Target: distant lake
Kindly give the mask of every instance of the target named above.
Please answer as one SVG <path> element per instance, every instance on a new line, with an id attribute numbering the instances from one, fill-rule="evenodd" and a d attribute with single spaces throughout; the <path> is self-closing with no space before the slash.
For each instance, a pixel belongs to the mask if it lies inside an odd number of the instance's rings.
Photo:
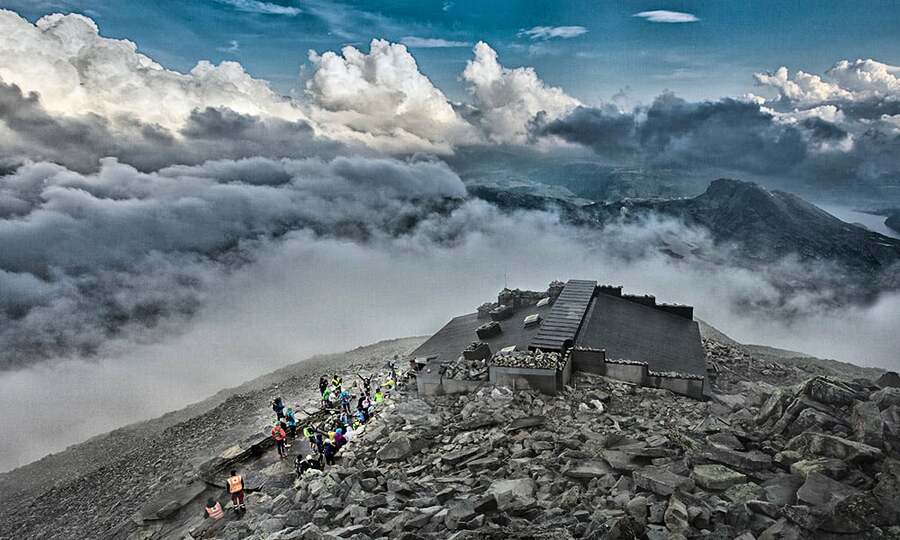
<path id="1" fill-rule="evenodd" d="M 857 211 L 846 207 L 836 206 L 831 205 L 817 204 L 817 206 L 829 213 L 842 220 L 849 223 L 858 223 L 863 225 L 869 229 L 887 236 L 900 239 L 900 234 L 890 229 L 884 224 L 885 216 L 881 216 Z"/>

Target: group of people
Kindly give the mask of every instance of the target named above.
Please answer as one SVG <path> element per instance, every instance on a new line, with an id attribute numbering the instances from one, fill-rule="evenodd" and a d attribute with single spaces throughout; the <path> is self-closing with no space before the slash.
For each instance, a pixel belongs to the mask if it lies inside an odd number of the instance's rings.
<path id="1" fill-rule="evenodd" d="M 340 375 L 334 374 L 330 380 L 325 377 L 320 378 L 319 387 L 321 410 L 333 414 L 332 418 L 319 422 L 317 426 L 311 423 L 303 428 L 303 435 L 309 443 L 310 453 L 304 456 L 298 455 L 295 461 L 295 468 L 298 476 L 310 469 L 322 469 L 325 464 L 334 465 L 336 456 L 343 446 L 354 437 L 357 430 L 369 421 L 377 408 L 396 385 L 396 368 L 390 362 L 391 376 L 382 383 L 373 386 L 374 376 L 365 377 L 357 372 L 358 380 L 347 386 Z"/>
<path id="2" fill-rule="evenodd" d="M 302 428 L 302 434 L 309 444 L 309 453 L 297 456 L 294 463 L 298 476 L 311 469 L 323 470 L 325 464 L 334 465 L 338 452 L 372 416 L 394 388 L 398 379 L 395 364 L 389 361 L 390 376 L 379 384 L 375 384 L 375 376 L 365 377 L 357 373 L 358 380 L 347 386 L 336 372 L 329 380 L 321 376 L 318 389 L 321 399 L 321 413 L 316 415 L 321 420 L 316 424 L 310 422 Z M 287 406 L 282 397 L 274 397 L 270 404 L 276 417 L 271 431 L 280 459 L 288 457 L 289 440 L 295 440 L 298 429 L 295 407 Z M 233 470 L 226 483 L 234 511 L 240 513 L 245 512 L 243 477 Z M 217 522 L 226 516 L 220 502 L 210 497 L 207 502 L 204 516 Z"/>

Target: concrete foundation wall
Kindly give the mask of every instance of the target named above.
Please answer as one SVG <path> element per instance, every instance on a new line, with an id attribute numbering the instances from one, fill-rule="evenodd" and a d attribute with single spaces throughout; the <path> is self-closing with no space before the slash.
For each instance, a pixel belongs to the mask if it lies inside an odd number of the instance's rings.
<path id="1" fill-rule="evenodd" d="M 538 369 L 491 366 L 489 370 L 490 376 L 490 382 L 495 385 L 508 387 L 512 389 L 523 386 L 520 381 L 525 381 L 530 388 L 549 394 L 554 394 L 562 388 L 558 386 L 562 378 L 558 370 L 552 369 Z"/>
<path id="2" fill-rule="evenodd" d="M 606 362 L 605 376 L 643 386 L 647 386 L 646 382 L 648 369 L 646 364 L 630 364 Z"/>
<path id="3" fill-rule="evenodd" d="M 566 362 L 565 366 L 562 370 L 558 370 L 558 379 L 557 384 L 558 388 L 562 389 L 570 383 L 574 367 L 574 363 L 571 357 L 571 353 L 569 353 L 564 361 Z"/>
<path id="4" fill-rule="evenodd" d="M 599 375 L 606 375 L 606 351 L 602 349 L 585 349 L 576 348 L 571 351 L 571 361 L 572 367 L 575 371 L 591 373 Z"/>
<path id="5" fill-rule="evenodd" d="M 573 371 L 591 373 L 647 387 L 663 389 L 698 399 L 703 399 L 704 379 L 687 375 L 664 375 L 657 372 L 650 371 L 647 364 L 636 362 L 613 361 L 607 360 L 605 350 L 601 349 L 581 348 L 575 348 L 570 351 L 570 363 Z"/>
<path id="6" fill-rule="evenodd" d="M 674 393 L 691 397 L 697 399 L 703 399 L 704 379 L 696 378 L 678 377 L 670 376 L 648 375 L 648 386 L 668 390 Z"/>

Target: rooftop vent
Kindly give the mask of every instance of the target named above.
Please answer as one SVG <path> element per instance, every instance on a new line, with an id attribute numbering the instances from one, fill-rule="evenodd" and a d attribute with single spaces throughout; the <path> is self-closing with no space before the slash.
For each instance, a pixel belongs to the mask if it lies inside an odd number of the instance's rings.
<path id="1" fill-rule="evenodd" d="M 538 301 L 536 305 L 537 307 L 541 307 L 546 306 L 550 304 L 550 297 L 545 297 Z"/>
<path id="2" fill-rule="evenodd" d="M 541 322 L 541 314 L 533 314 L 524 318 L 524 326 L 527 327 L 536 325 Z"/>
<path id="3" fill-rule="evenodd" d="M 516 345 L 511 345 L 500 349 L 499 353 L 504 354 L 506 354 L 514 352 L 516 348 Z"/>

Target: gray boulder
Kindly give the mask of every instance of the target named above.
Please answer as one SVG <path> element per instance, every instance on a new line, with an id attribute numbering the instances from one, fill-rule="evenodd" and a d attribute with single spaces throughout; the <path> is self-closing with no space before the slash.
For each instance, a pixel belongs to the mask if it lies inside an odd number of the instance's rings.
<path id="1" fill-rule="evenodd" d="M 698 486 L 707 490 L 725 490 L 734 485 L 743 483 L 747 481 L 747 476 L 722 465 L 716 464 L 708 465 L 696 465 L 693 470 L 692 477 Z"/>
<path id="2" fill-rule="evenodd" d="M 803 502 L 813 506 L 827 505 L 843 499 L 858 492 L 856 488 L 851 487 L 829 478 L 821 473 L 815 472 L 810 472 L 804 483 L 797 492 L 798 499 Z"/>
<path id="3" fill-rule="evenodd" d="M 874 447 L 881 448 L 884 440 L 883 431 L 883 423 L 879 409 L 876 403 L 869 401 L 859 401 L 854 404 L 851 417 L 851 426 L 856 440 Z"/>
<path id="4" fill-rule="evenodd" d="M 870 401 L 874 402 L 877 406 L 879 410 L 883 410 L 893 405 L 897 405 L 900 406 L 900 388 L 888 387 L 872 393 L 869 397 Z"/>
<path id="5" fill-rule="evenodd" d="M 387 462 L 395 462 L 405 460 L 413 451 L 411 441 L 405 434 L 394 433 L 375 454 L 379 460 Z"/>
<path id="6" fill-rule="evenodd" d="M 817 456 L 831 457 L 852 462 L 863 462 L 876 460 L 882 458 L 882 450 L 869 445 L 822 433 L 807 432 L 798 435 L 789 441 L 786 447 L 789 450 L 795 450 L 808 457 Z"/>

